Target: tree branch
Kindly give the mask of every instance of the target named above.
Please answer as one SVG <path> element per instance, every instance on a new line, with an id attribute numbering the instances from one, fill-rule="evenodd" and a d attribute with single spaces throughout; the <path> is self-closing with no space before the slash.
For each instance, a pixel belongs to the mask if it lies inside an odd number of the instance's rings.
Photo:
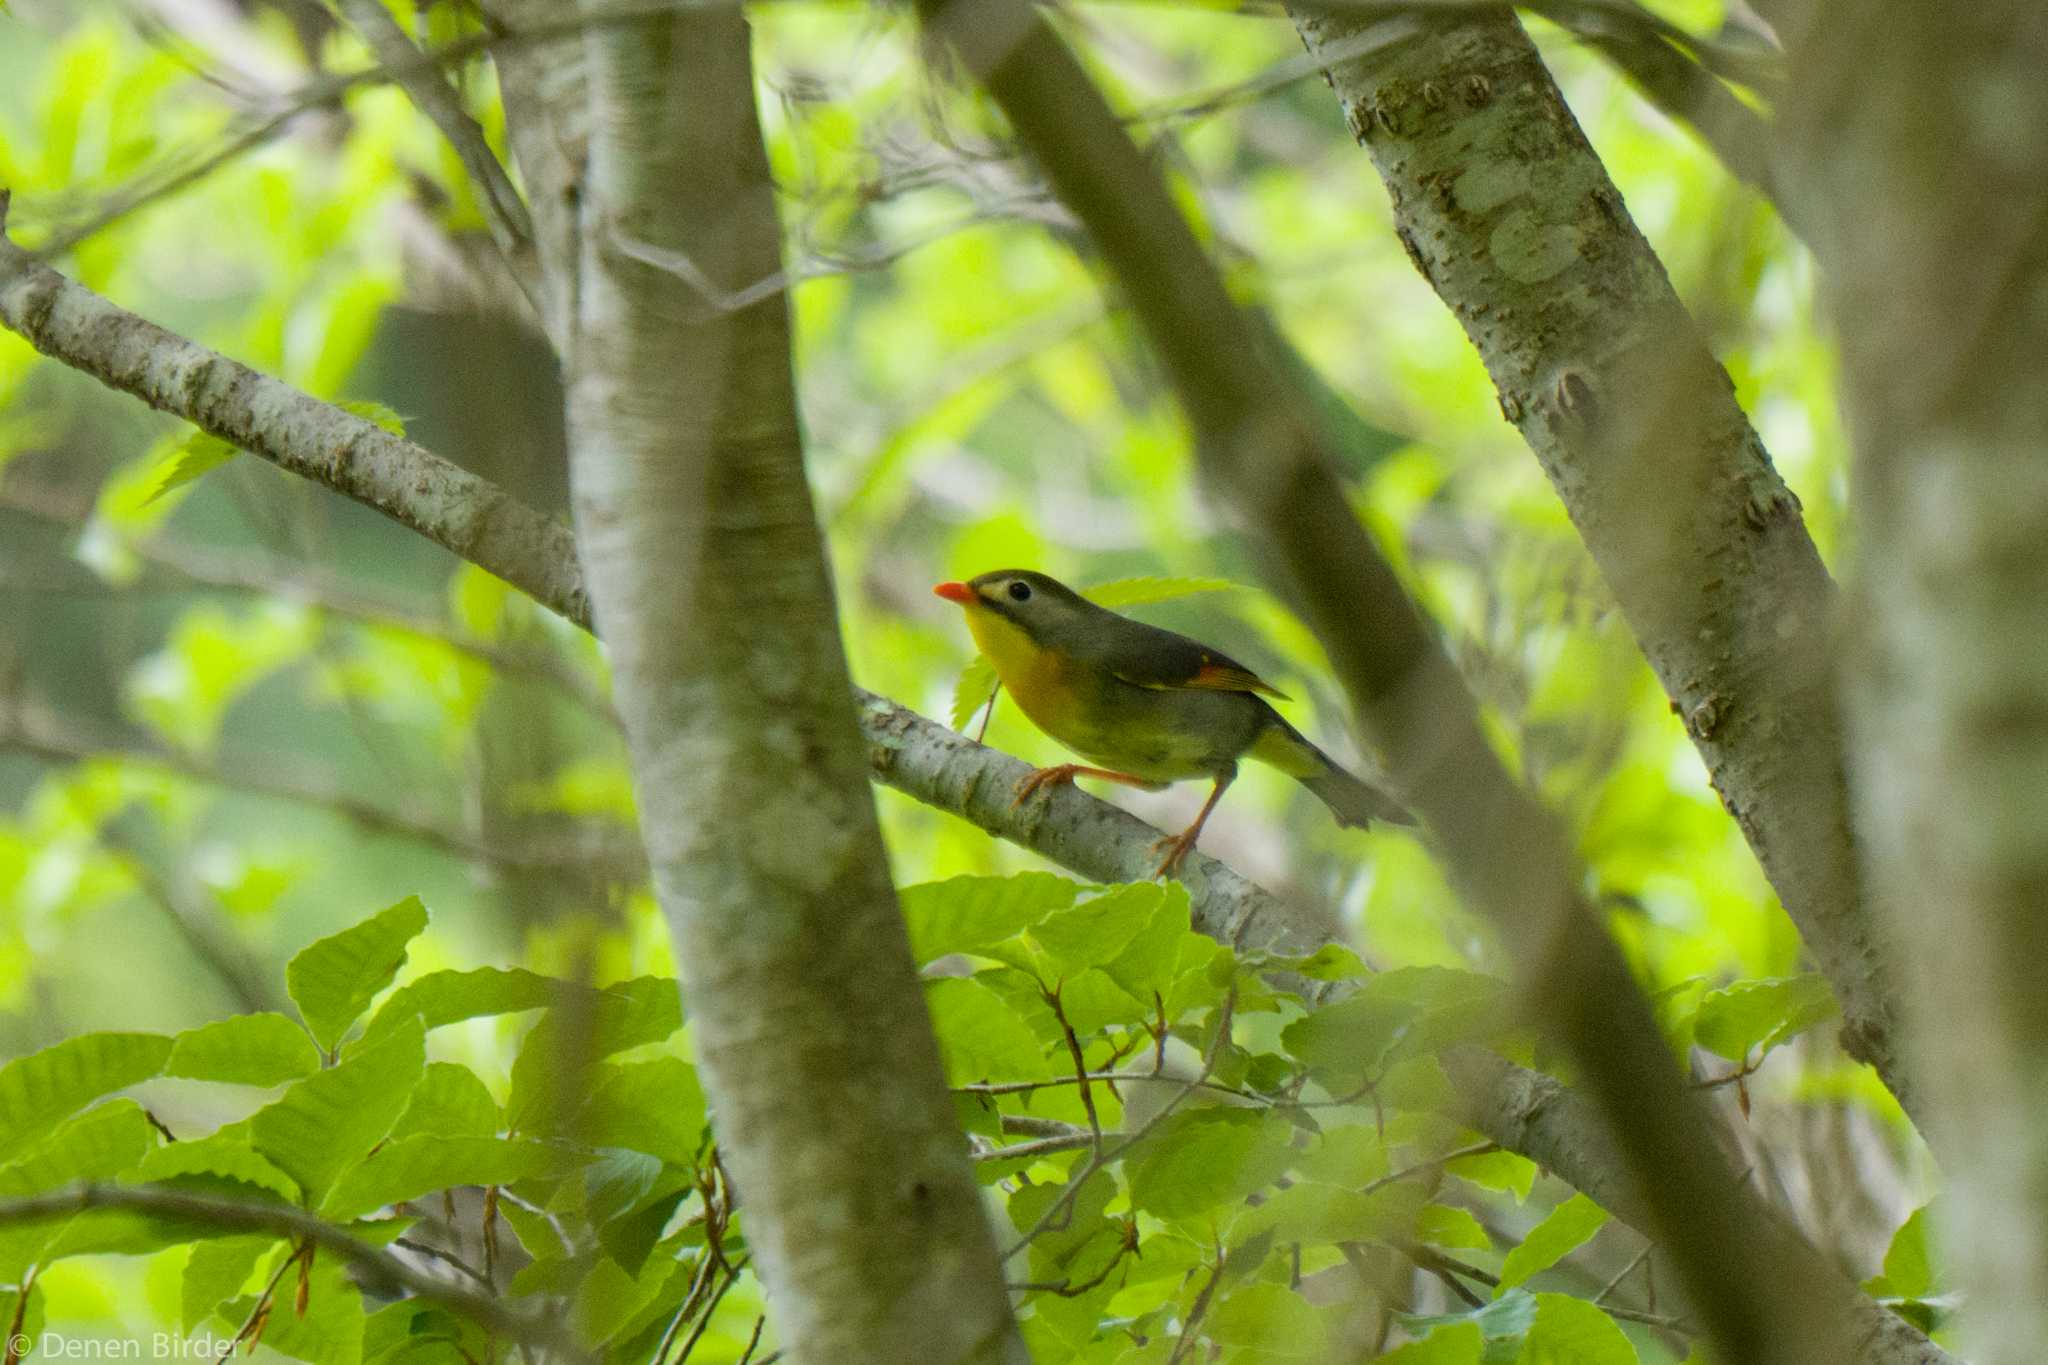
<path id="1" fill-rule="evenodd" d="M 932 31 L 950 42 L 1003 111 L 1070 211 L 1086 226 L 1161 359 L 1193 427 L 1198 456 L 1213 487 L 1232 498 L 1272 563 L 1281 595 L 1300 605 L 1350 692 L 1360 726 L 1386 754 L 1395 787 L 1424 821 L 1470 900 L 1505 930 L 1527 1000 L 1541 1009 L 1540 1021 L 1580 1062 L 1652 1215 L 1653 1235 L 1667 1245 L 1709 1331 L 1730 1359 L 1798 1365 L 1849 1359 L 1845 1324 L 1812 1311 L 1810 1284 L 1829 1270 L 1804 1244 L 1747 1245 L 1732 1199 L 1736 1184 L 1694 1100 L 1685 1090 L 1629 968 L 1583 898 L 1572 855 L 1554 819 L 1510 778 L 1482 732 L 1475 703 L 1385 560 L 1360 526 L 1333 471 L 1332 446 L 1298 387 L 1264 361 L 1254 333 L 1158 178 L 1074 57 L 1030 5 L 1011 0 L 925 0 L 920 9 Z"/>
<path id="2" fill-rule="evenodd" d="M 524 202 L 489 145 L 482 129 L 468 113 L 438 66 L 421 63 L 425 54 L 408 37 L 381 0 L 341 0 L 344 13 L 375 54 L 380 64 L 444 135 L 481 195 L 494 239 L 509 273 L 537 311 L 539 306 L 538 262 L 534 254 L 533 227 Z"/>
<path id="3" fill-rule="evenodd" d="M 1139 880 L 1150 873 L 1158 829 L 1074 787 L 1054 791 L 1048 801 L 1013 808 L 1010 796 L 1030 766 L 980 745 L 877 694 L 852 689 L 876 780 L 1043 856 L 1093 881 Z M 591 627 L 574 548 L 561 528 L 493 487 L 487 495 L 503 517 L 504 532 L 466 553 L 436 536 L 433 520 L 400 500 L 391 513 L 396 520 L 506 580 L 577 625 Z M 1196 928 L 1244 948 L 1291 953 L 1307 952 L 1334 937 L 1335 925 L 1280 900 L 1198 851 L 1180 873 L 1193 895 Z M 1488 1136 L 1570 1179 L 1604 1204 L 1626 1179 L 1609 1142 L 1595 1143 L 1575 1128 L 1512 1124 L 1506 1118 L 1479 1126 Z M 87 295 L 90 308 L 75 301 L 58 310 L 64 317 L 122 311 L 34 262 L 0 238 L 0 319 L 15 327 L 10 306 L 25 273 L 35 276 L 43 293 L 76 291 Z M 1514 1114 L 1546 1107 L 1524 1103 L 1556 1082 L 1514 1067 L 1489 1078 L 1473 1077 L 1467 1099 L 1478 1113 Z M 43 330 L 65 350 L 40 349 L 92 374 L 106 368 L 93 335 Z M 294 445 L 318 423 L 295 423 L 254 453 L 281 449 L 280 467 L 305 472 L 317 467 L 316 450 Z M 399 440 L 395 484 L 402 491 L 416 472 L 425 487 L 442 480 L 438 459 L 419 447 Z M 1949 1358 L 1918 1338 L 1917 1353 L 1873 1354 L 1881 1365 L 1947 1364 Z M 172 393 L 164 410 L 199 424 L 208 415 Z M 316 408 L 331 407 L 301 394 L 301 402 Z M 172 337 L 179 347 L 198 349 L 193 343 Z M 334 419 L 357 420 L 333 408 Z M 1598 1135 L 1588 1118 L 1584 1133 Z"/>
<path id="4" fill-rule="evenodd" d="M 1859 885 L 1830 655 L 1837 596 L 1787 489 L 1599 162 L 1518 21 L 1505 11 L 1429 18 L 1421 37 L 1334 65 L 1329 76 L 1351 128 L 1385 181 L 1409 256 L 1459 319 L 1495 380 L 1504 414 L 1519 428 L 1564 502 L 1706 765 L 1708 774 L 1841 1002 L 1845 1050 L 1872 1065 L 1910 1114 L 1918 1103 L 1896 1049 L 1897 972 Z M 1353 40 L 1367 22 L 1303 2 L 1291 8 L 1312 53 Z"/>

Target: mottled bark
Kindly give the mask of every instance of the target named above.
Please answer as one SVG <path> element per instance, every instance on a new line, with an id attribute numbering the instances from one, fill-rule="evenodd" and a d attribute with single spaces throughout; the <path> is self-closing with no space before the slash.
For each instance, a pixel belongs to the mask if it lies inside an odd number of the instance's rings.
<path id="1" fill-rule="evenodd" d="M 1954 1285 L 1966 1295 L 1965 1343 L 1984 1364 L 2038 1360 L 2048 1329 L 2048 1002 L 2041 983 L 2044 914 L 2048 914 L 2048 390 L 2048 179 L 2048 12 L 2032 0 L 1957 6 L 1933 0 L 1858 2 L 1834 6 L 1794 55 L 1796 93 L 1783 115 L 1842 347 L 1845 401 L 1856 451 L 1855 505 L 1859 531 L 1850 696 L 1858 805 L 1871 876 L 1911 965 L 1910 1036 L 1950 1185 L 1935 1207 L 1947 1226 Z"/>
<path id="2" fill-rule="evenodd" d="M 881 845 L 823 551 L 800 454 L 785 296 L 726 312 L 676 271 L 645 263 L 649 252 L 669 252 L 710 281 L 738 284 L 779 270 L 780 232 L 756 110 L 747 25 L 737 8 L 722 7 L 592 26 L 583 45 L 590 143 L 575 203 L 572 258 L 542 256 L 548 271 L 570 281 L 563 321 L 574 515 L 600 634 L 609 649 L 656 892 L 669 922 L 689 1008 L 691 1034 L 724 1159 L 742 1195 L 747 1239 L 792 1361 L 1023 1362 L 991 1232 L 960 1136 Z"/>
<path id="3" fill-rule="evenodd" d="M 1897 1053 L 1895 964 L 1862 894 L 1851 831 L 1831 659 L 1838 598 L 1790 493 L 1557 88 L 1511 11 L 1492 12 L 1404 18 L 1414 36 L 1333 65 L 1328 78 L 1392 200 L 1397 231 L 1413 262 L 1459 320 L 1494 379 L 1503 413 L 1521 432 L 1565 504 L 1719 791 L 1843 1007 L 1843 1046 L 1873 1067 L 1911 1113 L 1919 1107 Z M 1291 7 L 1312 53 L 1353 41 L 1376 21 L 1301 5 Z"/>
<path id="4" fill-rule="evenodd" d="M 1575 863 L 1554 819 L 1510 778 L 1484 737 L 1472 698 L 1376 547 L 1360 527 L 1333 472 L 1331 443 L 1299 388 L 1265 361 L 1252 330 L 1148 163 L 1074 58 L 1031 6 L 1012 0 L 925 0 L 926 21 L 959 52 L 1095 243 L 1161 360 L 1189 417 L 1206 477 L 1247 523 L 1282 595 L 1301 609 L 1349 690 L 1361 730 L 1383 751 L 1394 787 L 1422 820 L 1471 902 L 1501 924 L 1538 1023 L 1577 1059 L 1652 1219 L 1717 1347 L 1730 1359 L 1798 1365 L 1854 1359 L 1854 1325 L 1814 1290 L 1829 1269 L 1799 1241 L 1749 1242 L 1734 1179 L 1677 1072 L 1628 969 L 1580 893 Z"/>

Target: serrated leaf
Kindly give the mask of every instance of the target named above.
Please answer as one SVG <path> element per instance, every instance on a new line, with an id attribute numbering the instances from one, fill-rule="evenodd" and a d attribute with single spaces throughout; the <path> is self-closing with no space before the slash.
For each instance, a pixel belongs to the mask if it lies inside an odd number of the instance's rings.
<path id="1" fill-rule="evenodd" d="M 1413 967 L 1374 974 L 1350 995 L 1291 1023 L 1281 1038 L 1289 1053 L 1339 1085 L 1377 1076 L 1397 1060 L 1482 1036 L 1499 1017 L 1505 997 L 1504 984 L 1495 978 L 1449 968 Z"/>
<path id="2" fill-rule="evenodd" d="M 1488 1190 L 1513 1193 L 1518 1203 L 1526 1201 L 1533 1188 L 1538 1171 L 1534 1163 L 1516 1153 L 1503 1151 L 1460 1157 L 1446 1163 L 1445 1172 Z"/>
<path id="3" fill-rule="evenodd" d="M 239 1129 L 218 1132 L 207 1137 L 164 1145 L 147 1154 L 133 1174 L 141 1181 L 173 1183 L 186 1187 L 232 1182 L 242 1194 L 258 1191 L 269 1192 L 284 1202 L 297 1203 L 301 1190 L 293 1178 L 250 1146 L 245 1133 Z"/>
<path id="4" fill-rule="evenodd" d="M 1730 1061 L 1743 1062 L 1753 1049 L 1769 1050 L 1805 1030 L 1834 1017 L 1840 1011 L 1825 978 L 1815 972 L 1793 977 L 1741 981 L 1702 996 L 1695 1023 L 1695 1041 Z"/>
<path id="5" fill-rule="evenodd" d="M 1358 1190 L 1311 1181 L 1298 1181 L 1267 1196 L 1257 1207 L 1246 1210 L 1231 1227 L 1233 1241 L 1267 1233 L 1287 1244 L 1330 1244 L 1361 1241 L 1412 1240 L 1414 1221 L 1428 1193 L 1411 1182 L 1398 1182 L 1367 1194 Z"/>
<path id="6" fill-rule="evenodd" d="M 1504 1260 L 1495 1297 L 1524 1283 L 1537 1273 L 1549 1268 L 1591 1239 L 1608 1218 L 1608 1213 L 1583 1194 L 1576 1194 L 1557 1207 L 1528 1233 Z"/>
<path id="7" fill-rule="evenodd" d="M 977 711 L 989 703 L 998 685 L 998 678 L 992 665 L 983 655 L 977 654 L 962 671 L 956 682 L 949 710 L 949 721 L 953 729 L 962 731 Z"/>
<path id="8" fill-rule="evenodd" d="M 1228 1202 L 1235 1202 L 1273 1182 L 1289 1165 L 1288 1128 L 1283 1121 L 1269 1121 L 1256 1112 L 1233 1109 L 1203 1109 L 1173 1114 L 1149 1138 L 1130 1168 L 1132 1206 L 1165 1219 L 1185 1218 Z"/>
<path id="9" fill-rule="evenodd" d="M 93 1108 L 62 1125 L 33 1147 L 0 1169 L 0 1197 L 24 1196 L 59 1189 L 74 1182 L 110 1178 L 128 1170 L 145 1157 L 157 1136 L 141 1106 L 127 1100 L 115 1100 Z"/>
<path id="10" fill-rule="evenodd" d="M 426 928 L 429 915 L 417 896 L 411 896 L 357 925 L 309 945 L 287 963 L 287 989 L 318 1045 L 330 1053 L 372 1000 L 390 982 L 406 959 L 410 941 Z"/>
<path id="11" fill-rule="evenodd" d="M 1149 1004 L 1156 993 L 1162 997 L 1175 979 L 1182 943 L 1194 935 L 1191 925 L 1190 901 L 1186 887 L 1178 882 L 1166 883 L 1150 917 L 1113 960 L 1103 966 L 1108 975 L 1136 999 Z"/>
<path id="12" fill-rule="evenodd" d="M 160 463 L 151 478 L 139 505 L 145 506 L 156 501 L 170 490 L 195 481 L 240 454 L 239 448 L 216 436 L 196 429 Z"/>
<path id="13" fill-rule="evenodd" d="M 1594 1304 L 1567 1294 L 1547 1293 L 1536 1295 L 1536 1316 L 1524 1340 L 1518 1365 L 1639 1365 L 1638 1353 L 1614 1320 Z"/>
<path id="14" fill-rule="evenodd" d="M 172 1050 L 172 1039 L 157 1034 L 106 1032 L 80 1035 L 15 1060 L 0 1068 L 0 1152 L 19 1151 L 25 1143 L 54 1127 L 88 1102 L 159 1074 Z"/>
<path id="15" fill-rule="evenodd" d="M 440 970 L 423 975 L 393 992 L 371 1020 L 364 1036 L 374 1037 L 413 1016 L 420 1016 L 428 1030 L 477 1017 L 515 1013 L 560 1004 L 570 992 L 590 989 L 520 969 L 483 968 L 470 970 Z"/>
<path id="16" fill-rule="evenodd" d="M 1438 1247 L 1490 1250 L 1493 1242 L 1484 1227 L 1475 1216 L 1465 1209 L 1449 1205 L 1431 1204 L 1420 1211 L 1415 1224 L 1415 1240 Z"/>
<path id="17" fill-rule="evenodd" d="M 945 1063 L 950 1084 L 1041 1079 L 1051 1074 L 1041 1045 L 1024 1020 L 997 993 L 970 978 L 945 978 L 925 984 L 925 997 Z"/>
<path id="18" fill-rule="evenodd" d="M 1240 1286 L 1214 1306 L 1203 1325 L 1203 1334 L 1225 1346 L 1251 1347 L 1283 1359 L 1326 1360 L 1329 1352 L 1328 1333 L 1314 1308 L 1299 1294 L 1281 1285 L 1255 1282 Z"/>
<path id="19" fill-rule="evenodd" d="M 267 1087 L 299 1078 L 319 1069 L 319 1052 L 301 1024 L 281 1014 L 266 1012 L 235 1016 L 177 1034 L 163 1073 L 175 1077 Z"/>
<path id="20" fill-rule="evenodd" d="M 598 1068 L 588 1103 L 575 1119 L 573 1138 L 592 1147 L 628 1148 L 651 1154 L 680 1167 L 694 1164 L 707 1120 L 706 1102 L 694 1067 L 679 1058 L 665 1057 L 634 1063 L 609 1063 Z"/>
<path id="21" fill-rule="evenodd" d="M 360 1217 L 375 1210 L 459 1185 L 503 1185 L 539 1176 L 564 1174 L 589 1158 L 561 1145 L 526 1139 L 417 1135 L 385 1143 L 341 1176 L 321 1204 L 320 1213 L 336 1221 Z"/>
<path id="22" fill-rule="evenodd" d="M 421 1134 L 473 1137 L 495 1136 L 502 1126 L 499 1107 L 482 1081 L 466 1067 L 452 1062 L 429 1062 L 404 1111 L 388 1135 L 393 1139 Z"/>
<path id="23" fill-rule="evenodd" d="M 318 1206 L 339 1174 L 385 1137 L 405 1107 L 424 1070 L 424 1030 L 416 1018 L 379 1041 L 362 1045 L 338 1065 L 293 1084 L 279 1099 L 247 1120 L 252 1146 L 298 1182 L 309 1205 Z"/>
<path id="24" fill-rule="evenodd" d="M 1227 579 L 1215 577 L 1171 576 L 1134 576 L 1110 581 L 1078 590 L 1081 596 L 1099 606 L 1110 609 L 1118 609 L 1176 599 L 1188 596 L 1236 589 L 1242 586 Z"/>
<path id="25" fill-rule="evenodd" d="M 903 888 L 899 895 L 915 959 L 921 966 L 952 953 L 972 952 L 1012 937 L 1036 924 L 1055 911 L 1071 905 L 1081 888 L 1070 880 L 1044 872 L 1027 872 L 1005 877 L 965 876 Z"/>
<path id="26" fill-rule="evenodd" d="M 1167 898 L 1167 888 L 1157 883 L 1135 883 L 1116 887 L 1050 915 L 1027 931 L 1027 938 L 1041 949 L 1051 969 L 1062 975 L 1113 962 L 1149 924 Z"/>
<path id="27" fill-rule="evenodd" d="M 682 1009 L 677 983 L 671 978 L 648 976 L 576 995 L 550 1009 L 526 1035 L 512 1069 L 506 1121 L 513 1131 L 555 1131 L 570 1109 L 582 1103 L 588 1078 L 598 1062 L 615 1053 L 665 1039 L 681 1027 Z"/>

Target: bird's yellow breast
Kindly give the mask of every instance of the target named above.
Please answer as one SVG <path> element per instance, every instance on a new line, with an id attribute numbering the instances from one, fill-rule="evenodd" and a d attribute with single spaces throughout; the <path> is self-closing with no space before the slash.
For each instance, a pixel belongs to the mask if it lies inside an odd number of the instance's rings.
<path id="1" fill-rule="evenodd" d="M 1040 728 L 1056 739 L 1069 740 L 1082 725 L 1082 701 L 1072 659 L 1061 651 L 1040 645 L 1025 631 L 992 609 L 976 604 L 966 611 L 967 622 L 975 641 L 1020 709 Z"/>

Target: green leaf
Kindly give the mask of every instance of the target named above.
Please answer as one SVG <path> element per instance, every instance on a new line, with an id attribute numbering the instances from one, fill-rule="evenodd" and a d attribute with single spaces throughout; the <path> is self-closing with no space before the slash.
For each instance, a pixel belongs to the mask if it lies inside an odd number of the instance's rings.
<path id="1" fill-rule="evenodd" d="M 1232 1225 L 1231 1238 L 1236 1243 L 1267 1232 L 1284 1244 L 1328 1244 L 1373 1240 L 1412 1240 L 1415 1219 L 1428 1193 L 1413 1182 L 1400 1182 L 1369 1193 L 1313 1181 L 1299 1180 L 1265 1197 L 1257 1207 L 1245 1210 Z"/>
<path id="2" fill-rule="evenodd" d="M 962 671 L 956 683 L 949 711 L 949 718 L 952 728 L 962 731 L 977 711 L 990 702 L 999 682 L 993 667 L 983 655 L 977 654 Z"/>
<path id="3" fill-rule="evenodd" d="M 353 927 L 309 945 L 291 959 L 286 968 L 288 990 L 319 1046 L 330 1053 L 374 997 L 388 985 L 406 959 L 409 942 L 427 927 L 428 913 L 417 896 L 411 896 Z"/>
<path id="4" fill-rule="evenodd" d="M 1504 985 L 1494 977 L 1442 967 L 1410 967 L 1375 974 L 1349 995 L 1288 1025 L 1281 1038 L 1288 1052 L 1339 1086 L 1378 1076 L 1397 1060 L 1479 1037 L 1499 1018 L 1505 995 Z"/>
<path id="5" fill-rule="evenodd" d="M 579 993 L 550 1009 L 527 1035 L 513 1064 L 507 1111 L 508 1126 L 515 1131 L 552 1131 L 585 1099 L 587 1082 L 597 1063 L 616 1052 L 666 1039 L 681 1026 L 682 1008 L 677 982 L 671 978 L 649 976 L 626 981 L 596 991 Z"/>
<path id="6" fill-rule="evenodd" d="M 1236 589 L 1242 586 L 1227 579 L 1215 577 L 1135 576 L 1106 582 L 1078 590 L 1081 596 L 1099 606 L 1111 609 L 1118 609 L 1176 599 L 1188 596 Z"/>
<path id="7" fill-rule="evenodd" d="M 152 503 L 172 489 L 194 482 L 240 453 L 240 449 L 221 438 L 196 429 L 158 466 L 141 501 L 142 506 Z"/>
<path id="8" fill-rule="evenodd" d="M 1047 917 L 1027 931 L 1027 937 L 1044 952 L 1048 966 L 1062 975 L 1109 963 L 1118 958 L 1153 919 L 1167 899 L 1167 887 L 1157 883 L 1134 883 L 1110 889 Z"/>
<path id="9" fill-rule="evenodd" d="M 1548 1293 L 1536 1295 L 1536 1317 L 1524 1340 L 1518 1365 L 1639 1365 L 1638 1353 L 1613 1319 L 1592 1303 L 1566 1294 Z"/>
<path id="10" fill-rule="evenodd" d="M 100 1105 L 68 1121 L 9 1164 L 0 1167 L 0 1197 L 16 1197 L 52 1191 L 80 1181 L 108 1179 L 129 1170 L 147 1155 L 157 1136 L 142 1107 L 123 1098 Z"/>
<path id="11" fill-rule="evenodd" d="M 1533 1188 L 1538 1171 L 1534 1163 L 1516 1153 L 1503 1151 L 1460 1157 L 1445 1164 L 1445 1172 L 1486 1189 L 1513 1193 L 1518 1203 L 1526 1201 Z"/>
<path id="12" fill-rule="evenodd" d="M 300 1268 L 287 1271 L 286 1280 L 278 1289 L 278 1301 L 266 1322 L 262 1339 L 263 1345 L 285 1356 L 314 1365 L 360 1365 L 365 1316 L 360 1293 L 345 1263 L 337 1256 L 317 1255 L 306 1277 L 306 1311 L 303 1316 L 293 1310 Z M 246 1295 L 233 1301 L 224 1314 L 230 1321 L 243 1322 L 255 1309 L 255 1298 Z"/>
<path id="13" fill-rule="evenodd" d="M 561 1004 L 570 992 L 589 989 L 520 969 L 483 968 L 471 970 L 442 970 L 424 974 L 391 994 L 367 1026 L 365 1037 L 374 1037 L 418 1014 L 429 1030 L 477 1017 L 514 1013 Z"/>
<path id="14" fill-rule="evenodd" d="M 175 1077 L 267 1087 L 299 1078 L 318 1070 L 321 1056 L 302 1025 L 282 1014 L 267 1012 L 235 1016 L 177 1034 L 164 1073 Z"/>
<path id="15" fill-rule="evenodd" d="M 257 1192 L 268 1192 L 284 1202 L 296 1203 L 301 1194 L 300 1186 L 293 1178 L 250 1146 L 246 1132 L 238 1128 L 156 1148 L 144 1158 L 134 1172 L 135 1179 L 201 1188 L 248 1197 Z"/>
<path id="16" fill-rule="evenodd" d="M 374 400 L 340 400 L 335 405 L 343 410 L 368 421 L 394 436 L 404 437 L 406 433 L 404 421 L 396 411 L 385 404 Z"/>
<path id="17" fill-rule="evenodd" d="M 1701 1000 L 1695 1026 L 1695 1041 L 1732 1062 L 1744 1062 L 1753 1048 L 1767 1051 L 1805 1030 L 1835 1017 L 1839 1009 L 1825 978 L 1815 972 L 1793 977 L 1742 981 L 1706 994 Z"/>
<path id="18" fill-rule="evenodd" d="M 1130 1170 L 1132 1207 L 1168 1220 L 1199 1214 L 1226 1202 L 1234 1203 L 1274 1181 L 1289 1165 L 1288 1125 L 1247 1110 L 1217 1108 L 1180 1112 L 1169 1117 L 1148 1139 Z"/>
<path id="19" fill-rule="evenodd" d="M 417 1018 L 378 1041 L 362 1045 L 338 1065 L 295 1083 L 276 1101 L 247 1120 L 253 1147 L 298 1181 L 309 1206 L 318 1206 L 339 1174 L 383 1140 L 404 1109 L 424 1069 L 424 1031 Z"/>
<path id="20" fill-rule="evenodd" d="M 501 1111 L 484 1083 L 460 1063 L 429 1062 L 405 1109 L 389 1133 L 392 1139 L 420 1134 L 489 1138 L 501 1129 Z"/>
<path id="21" fill-rule="evenodd" d="M 1884 1258 L 1882 1296 L 1919 1299 L 1938 1292 L 1943 1278 L 1929 1234 L 1926 1206 L 1913 1212 L 1895 1232 Z"/>
<path id="22" fill-rule="evenodd" d="M 1484 1342 L 1481 1328 L 1473 1321 L 1437 1327 L 1420 1340 L 1407 1343 L 1379 1357 L 1380 1365 L 1480 1365 Z"/>
<path id="23" fill-rule="evenodd" d="M 1608 1214 L 1584 1194 L 1576 1194 L 1557 1207 L 1524 1238 L 1505 1258 L 1495 1292 L 1496 1298 L 1552 1266 L 1591 1239 L 1608 1218 Z"/>
<path id="24" fill-rule="evenodd" d="M 1164 996 L 1175 977 L 1183 941 L 1193 936 L 1189 897 L 1185 886 L 1175 881 L 1165 885 L 1148 920 L 1121 951 L 1104 968 L 1108 975 L 1138 1000 L 1149 1005 L 1155 993 Z"/>
<path id="25" fill-rule="evenodd" d="M 1421 1210 L 1417 1218 L 1414 1234 L 1417 1240 L 1436 1247 L 1487 1250 L 1492 1249 L 1492 1240 L 1479 1220 L 1467 1210 L 1455 1206 L 1432 1204 Z"/>
<path id="26" fill-rule="evenodd" d="M 1043 1079 L 1051 1074 L 1042 1047 L 1026 1023 L 998 994 L 971 978 L 945 978 L 925 983 L 925 998 L 945 1061 L 950 1084 Z"/>
<path id="27" fill-rule="evenodd" d="M 343 1220 L 364 1216 L 375 1210 L 459 1185 L 502 1185 L 544 1175 L 561 1175 L 589 1158 L 559 1145 L 527 1139 L 417 1135 L 386 1143 L 340 1177 L 319 1208 L 330 1219 Z"/>
<path id="28" fill-rule="evenodd" d="M 0 1153 L 18 1151 L 24 1143 L 45 1132 L 94 1099 L 159 1074 L 172 1051 L 172 1039 L 156 1034 L 107 1032 L 84 1034 L 16 1059 L 0 1069 Z"/>
<path id="29" fill-rule="evenodd" d="M 193 1243 L 181 1276 L 181 1322 L 186 1335 L 211 1317 L 216 1307 L 242 1291 L 259 1259 L 280 1240 L 269 1235 L 250 1235 Z"/>
<path id="30" fill-rule="evenodd" d="M 1284 1358 L 1326 1360 L 1329 1352 L 1328 1333 L 1316 1312 L 1302 1296 L 1278 1284 L 1254 1282 L 1242 1285 L 1214 1306 L 1203 1326 L 1204 1335 L 1222 1345 L 1258 1348 L 1260 1352 Z"/>
<path id="31" fill-rule="evenodd" d="M 609 1063 L 599 1067 L 585 1108 L 576 1116 L 572 1136 L 588 1146 L 626 1148 L 650 1154 L 682 1167 L 694 1164 L 707 1120 L 706 1101 L 694 1067 L 677 1057 L 663 1057 L 635 1063 Z"/>
<path id="32" fill-rule="evenodd" d="M 906 887 L 899 894 L 916 962 L 922 965 L 952 953 L 967 953 L 1005 940 L 1037 924 L 1053 911 L 1070 906 L 1081 887 L 1069 880 L 1044 872 L 1027 872 L 1005 877 L 966 876 Z"/>

